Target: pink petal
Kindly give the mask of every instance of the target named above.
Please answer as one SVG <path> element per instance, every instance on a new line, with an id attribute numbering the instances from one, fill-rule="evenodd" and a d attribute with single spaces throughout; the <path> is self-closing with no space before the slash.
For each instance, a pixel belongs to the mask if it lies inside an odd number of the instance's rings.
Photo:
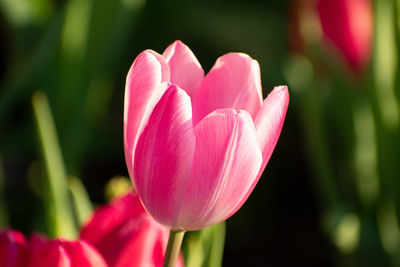
<path id="1" fill-rule="evenodd" d="M 366 66 L 370 58 L 373 33 L 373 14 L 372 1 L 368 0 L 341 0 L 337 1 L 321 0 L 317 2 L 317 9 L 320 19 L 320 24 L 324 33 L 324 36 L 340 50 L 352 68 L 356 73 L 362 71 Z"/>
<path id="2" fill-rule="evenodd" d="M 82 229 L 81 232 L 80 237 L 90 243 L 95 245 L 100 241 L 107 235 L 116 227 L 123 222 L 132 218 L 139 217 L 145 212 L 141 204 L 137 195 L 133 192 L 128 194 L 123 197 L 114 199 L 111 204 L 105 205 L 98 208 L 93 214 L 87 223 Z"/>
<path id="3" fill-rule="evenodd" d="M 41 254 L 44 256 L 42 260 L 34 261 L 37 263 L 33 266 L 44 266 L 65 267 L 74 267 L 73 263 L 65 250 L 65 248 L 60 245 L 60 246 L 57 247 L 53 249 Z"/>
<path id="4" fill-rule="evenodd" d="M 247 111 L 254 119 L 262 103 L 262 97 L 260 73 L 259 65 L 257 61 L 252 59 L 248 55 L 240 53 L 229 53 L 219 58 L 211 70 L 203 80 L 196 94 L 193 105 L 194 114 L 193 115 L 193 121 L 195 125 L 204 117 L 208 114 L 217 109 L 226 108 L 242 109 Z"/>
<path id="5" fill-rule="evenodd" d="M 134 150 L 137 142 L 137 139 L 147 122 L 150 115 L 154 107 L 161 97 L 167 87 L 162 86 L 162 81 L 169 81 L 169 68 L 163 57 L 155 52 L 150 50 L 146 50 L 137 57 L 129 71 L 127 76 L 125 92 L 124 115 L 124 140 L 125 156 L 128 169 L 131 179 L 132 177 L 132 162 Z"/>
<path id="6" fill-rule="evenodd" d="M 16 230 L 5 230 L 0 233 L 0 266 L 9 267 L 24 267 L 28 261 L 28 255 L 29 257 L 28 250 L 26 240 L 23 234 Z"/>
<path id="7" fill-rule="evenodd" d="M 30 236 L 29 241 L 29 250 L 31 254 L 34 254 L 42 248 L 48 241 L 47 237 L 44 235 L 40 233 L 34 233 Z"/>
<path id="8" fill-rule="evenodd" d="M 51 266 L 60 267 L 72 267 L 73 263 L 67 252 L 64 247 L 61 241 L 57 240 L 52 240 L 43 245 L 40 249 L 33 254 L 28 266 L 31 267 Z"/>
<path id="9" fill-rule="evenodd" d="M 262 167 L 259 175 L 261 175 L 267 164 L 270 158 L 279 138 L 286 114 L 289 102 L 289 95 L 287 86 L 278 86 L 271 92 L 265 100 L 255 120 L 255 124 L 257 132 L 257 137 L 259 141 L 261 149 L 262 149 L 263 161 Z"/>
<path id="10" fill-rule="evenodd" d="M 40 246 L 40 248 L 33 253 L 28 267 L 54 266 L 57 267 L 73 267 L 77 266 L 84 267 L 91 267 L 93 266 L 104 267 L 108 266 L 102 257 L 97 250 L 88 244 L 84 241 L 72 241 L 72 242 L 61 239 L 56 239 L 47 242 Z"/>
<path id="11" fill-rule="evenodd" d="M 101 254 L 110 266 L 118 267 L 155 266 L 162 266 L 169 233 L 168 229 L 158 223 L 147 213 L 144 210 L 138 196 L 133 193 L 129 193 L 123 197 L 114 199 L 111 204 L 102 206 L 96 210 L 94 215 L 86 226 L 81 230 L 81 238 L 85 240 L 98 249 Z M 183 266 L 182 256 L 180 257 L 179 266 Z"/>
<path id="12" fill-rule="evenodd" d="M 256 118 L 255 123 L 257 134 L 257 139 L 262 151 L 262 165 L 256 178 L 239 205 L 240 207 L 245 202 L 253 190 L 262 174 L 270 158 L 279 138 L 284 121 L 289 101 L 289 96 L 287 86 L 278 86 L 271 92 L 265 100 Z"/>
<path id="13" fill-rule="evenodd" d="M 170 82 L 175 84 L 184 90 L 192 98 L 194 97 L 195 93 L 199 86 L 204 76 L 204 71 L 192 51 L 184 44 L 180 41 L 176 41 L 168 47 L 164 52 L 163 55 L 169 65 L 171 75 Z"/>
<path id="14" fill-rule="evenodd" d="M 73 266 L 86 267 L 94 267 L 92 266 L 100 267 L 104 267 L 108 266 L 104 259 L 96 249 L 84 241 L 67 242 L 64 242 L 64 246 L 70 257 L 73 263 Z"/>
<path id="15" fill-rule="evenodd" d="M 181 192 L 186 181 L 190 174 L 195 144 L 195 138 L 191 118 L 192 114 L 190 97 L 181 89 L 172 85 L 166 92 L 155 108 L 150 118 L 147 126 L 142 133 L 137 146 L 135 155 L 134 180 L 138 193 L 144 206 L 157 221 L 166 225 L 171 226 L 176 216 L 177 208 L 181 200 Z"/>
<path id="16" fill-rule="evenodd" d="M 142 214 L 142 215 L 134 219 L 127 220 L 114 229 L 97 245 L 99 249 L 103 254 L 110 266 L 124 267 L 131 266 L 162 266 L 163 257 L 162 256 L 164 246 L 158 246 L 158 244 L 161 240 L 160 234 L 163 234 L 164 238 L 162 240 L 166 245 L 168 234 L 168 229 L 155 222 L 148 214 Z M 154 264 L 158 261 L 158 265 Z M 156 255 L 160 253 L 162 255 Z"/>
<path id="17" fill-rule="evenodd" d="M 147 214 L 143 214 L 135 219 L 127 220 L 119 226 L 104 239 L 100 245 L 99 249 L 107 260 L 110 266 L 121 267 L 152 266 L 162 266 L 167 245 L 169 232 L 169 229 L 159 224 Z M 181 254 L 178 259 L 177 266 L 184 266 Z M 117 239 L 119 242 L 115 242 Z"/>
<path id="18" fill-rule="evenodd" d="M 190 178 L 187 182 L 180 212 L 178 216 L 177 227 L 187 230 L 195 230 L 215 224 L 227 218 L 227 215 L 232 213 L 239 208 L 239 204 L 256 177 L 262 162 L 261 151 L 257 142 L 255 128 L 251 116 L 245 111 L 237 111 L 233 109 L 225 109 L 213 112 L 197 124 L 195 128 L 196 140 L 196 148 L 194 156 L 192 173 Z"/>

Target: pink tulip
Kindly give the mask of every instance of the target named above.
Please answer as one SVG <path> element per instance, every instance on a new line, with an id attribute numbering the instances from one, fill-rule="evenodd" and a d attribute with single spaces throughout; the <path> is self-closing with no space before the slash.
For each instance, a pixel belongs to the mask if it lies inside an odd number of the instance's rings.
<path id="1" fill-rule="evenodd" d="M 362 71 L 368 63 L 371 55 L 371 50 L 373 27 L 373 19 L 371 2 L 368 0 L 338 0 L 334 1 L 330 0 L 319 0 L 317 4 L 317 8 L 320 18 L 321 24 L 324 34 L 333 44 L 337 46 L 347 60 L 352 69 L 356 72 Z"/>
<path id="2" fill-rule="evenodd" d="M 25 267 L 29 259 L 29 255 L 26 240 L 23 234 L 18 231 L 14 230 L 6 230 L 1 232 L 0 233 L 0 266 L 5 267 Z"/>
<path id="3" fill-rule="evenodd" d="M 68 241 L 61 239 L 47 241 L 37 236 L 32 238 L 31 239 L 31 256 L 29 264 L 26 266 L 33 267 L 84 267 L 107 267 L 108 265 L 96 249 L 84 241 Z"/>
<path id="4" fill-rule="evenodd" d="M 133 267 L 137 266 L 158 267 L 163 265 L 164 255 L 168 239 L 169 232 L 167 228 L 159 224 L 150 216 L 144 210 L 136 194 L 131 193 L 120 198 L 113 200 L 111 204 L 103 206 L 96 210 L 92 217 L 81 232 L 81 238 L 85 240 L 97 248 L 110 266 L 119 267 Z M 184 266 L 182 257 L 180 257 L 177 266 Z"/>
<path id="5" fill-rule="evenodd" d="M 209 73 L 204 78 L 204 71 L 191 50 L 180 41 L 176 41 L 166 49 L 162 55 L 150 50 L 143 51 L 135 60 L 127 76 L 125 95 L 124 122 L 124 141 L 126 161 L 131 178 L 137 189 L 140 198 L 147 211 L 159 222 L 175 230 L 194 230 L 210 226 L 226 219 L 236 212 L 246 200 L 258 181 L 271 155 L 279 137 L 288 105 L 289 96 L 286 86 L 276 87 L 263 102 L 259 66 L 257 61 L 242 53 L 229 53 L 219 58 Z"/>

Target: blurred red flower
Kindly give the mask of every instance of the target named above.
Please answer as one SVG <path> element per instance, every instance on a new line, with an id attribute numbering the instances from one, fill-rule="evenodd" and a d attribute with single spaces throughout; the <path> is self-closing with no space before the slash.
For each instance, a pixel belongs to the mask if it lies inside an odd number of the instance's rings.
<path id="1" fill-rule="evenodd" d="M 81 231 L 81 239 L 85 240 L 97 248 L 110 266 L 118 267 L 141 266 L 152 266 L 157 267 L 163 265 L 164 256 L 169 234 L 169 229 L 157 223 L 144 209 L 139 199 L 136 194 L 132 192 L 122 197 L 114 199 L 110 204 L 102 206 L 95 211 L 92 217 L 86 225 Z M 178 261 L 177 266 L 184 266 L 182 256 Z"/>
<path id="2" fill-rule="evenodd" d="M 28 266 L 31 267 L 55 266 L 53 267 L 107 267 L 108 265 L 98 251 L 86 242 L 81 240 L 77 241 L 67 241 L 62 239 L 46 240 L 38 236 L 33 236 L 30 241 L 31 257 Z"/>
<path id="3" fill-rule="evenodd" d="M 61 239 L 47 240 L 46 237 L 36 234 L 32 235 L 28 242 L 23 234 L 16 230 L 5 230 L 0 233 L 0 266 L 5 267 L 92 267 L 107 267 L 108 265 L 96 249 L 84 241 L 68 241 Z"/>
<path id="4" fill-rule="evenodd" d="M 373 32 L 373 16 L 371 0 L 293 0 L 291 4 L 289 26 L 289 39 L 292 50 L 299 52 L 308 53 L 307 44 L 323 41 L 325 47 L 329 51 L 340 55 L 354 73 L 358 74 L 362 73 L 368 64 L 371 56 L 371 52 Z"/>
<path id="5" fill-rule="evenodd" d="M 5 230 L 0 233 L 0 266 L 5 267 L 19 267 L 26 266 L 28 262 L 29 255 L 28 251 L 27 242 L 23 234 L 18 231 L 14 230 Z"/>
<path id="6" fill-rule="evenodd" d="M 362 71 L 368 63 L 370 58 L 373 29 L 373 19 L 371 2 L 368 0 L 338 0 L 334 1 L 330 0 L 319 0 L 317 4 L 317 8 L 320 19 L 323 32 L 325 37 L 333 43 L 343 54 L 352 69 L 356 72 Z"/>

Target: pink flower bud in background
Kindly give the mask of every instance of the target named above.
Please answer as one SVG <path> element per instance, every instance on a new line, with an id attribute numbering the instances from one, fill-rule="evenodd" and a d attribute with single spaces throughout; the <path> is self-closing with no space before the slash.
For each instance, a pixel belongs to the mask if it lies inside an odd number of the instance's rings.
<path id="1" fill-rule="evenodd" d="M 61 239 L 46 241 L 42 238 L 37 236 L 31 238 L 31 256 L 29 264 L 26 266 L 33 267 L 84 267 L 104 267 L 108 266 L 104 259 L 96 249 L 84 241 L 68 241 Z"/>
<path id="2" fill-rule="evenodd" d="M 368 64 L 371 56 L 371 52 L 373 29 L 373 19 L 372 8 L 370 0 L 295 0 L 291 1 L 289 21 L 289 40 L 291 49 L 295 52 L 310 54 L 309 45 L 324 44 L 324 49 L 329 54 L 334 54 L 334 57 L 338 56 L 349 68 L 353 73 L 358 74 L 362 73 Z"/>
<path id="3" fill-rule="evenodd" d="M 126 160 L 130 176 L 137 189 L 140 198 L 147 211 L 159 222 L 175 230 L 197 230 L 220 222 L 231 216 L 243 205 L 255 186 L 267 164 L 277 142 L 282 128 L 289 100 L 287 86 L 276 87 L 263 102 L 259 65 L 257 61 L 243 53 L 229 53 L 219 58 L 208 74 L 204 78 L 204 71 L 190 49 L 180 41 L 176 41 L 168 47 L 162 55 L 150 50 L 143 51 L 135 60 L 127 76 L 125 95 L 124 120 L 124 143 Z"/>
<path id="4" fill-rule="evenodd" d="M 370 0 L 319 0 L 317 6 L 323 32 L 326 38 L 330 40 L 343 54 L 352 69 L 356 72 L 362 71 L 368 63 L 370 58 L 373 29 L 373 19 L 372 8 Z"/>
<path id="5" fill-rule="evenodd" d="M 29 256 L 26 239 L 23 234 L 18 231 L 14 230 L 7 230 L 0 232 L 0 266 L 5 267 L 24 267 L 28 264 Z"/>
<path id="6" fill-rule="evenodd" d="M 161 267 L 163 263 L 165 251 L 167 245 L 169 230 L 165 227 L 159 224 L 149 215 L 144 210 L 139 199 L 135 193 L 130 193 L 120 198 L 114 199 L 111 204 L 102 206 L 95 211 L 92 217 L 86 225 L 81 231 L 81 239 L 85 240 L 97 248 L 101 253 L 109 265 L 115 267 L 133 267 L 138 266 L 157 267 Z M 184 266 L 182 256 L 178 260 L 177 266 Z"/>

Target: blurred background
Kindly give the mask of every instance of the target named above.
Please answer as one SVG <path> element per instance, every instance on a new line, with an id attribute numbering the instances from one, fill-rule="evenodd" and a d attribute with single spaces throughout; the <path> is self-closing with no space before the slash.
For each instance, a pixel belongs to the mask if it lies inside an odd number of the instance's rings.
<path id="1" fill-rule="evenodd" d="M 245 205 L 227 222 L 223 266 L 400 266 L 399 206 L 400 202 L 400 131 L 399 60 L 400 0 L 272 0 L 268 1 L 206 0 L 185 1 L 181 0 L 0 0 L 0 224 L 2 228 L 15 228 L 27 233 L 38 231 L 54 236 L 75 237 L 81 223 L 85 221 L 92 208 L 103 203 L 130 185 L 124 159 L 122 131 L 124 88 L 126 75 L 135 57 L 142 51 L 149 48 L 161 53 L 173 40 L 181 40 L 190 47 L 207 73 L 218 57 L 227 52 L 245 52 L 259 61 L 265 98 L 275 85 L 289 85 L 291 101 L 280 139 L 263 176 Z M 189 233 L 183 249 L 190 249 L 190 237 Z"/>

